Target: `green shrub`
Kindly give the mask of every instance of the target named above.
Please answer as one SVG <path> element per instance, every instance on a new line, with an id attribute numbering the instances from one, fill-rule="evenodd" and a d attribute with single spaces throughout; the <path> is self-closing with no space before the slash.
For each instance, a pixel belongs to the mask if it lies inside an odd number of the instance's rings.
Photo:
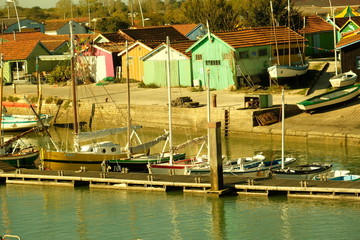
<path id="1" fill-rule="evenodd" d="M 19 98 L 18 97 L 10 96 L 8 98 L 9 103 L 10 102 L 15 102 L 19 101 Z"/>
<path id="2" fill-rule="evenodd" d="M 204 91 L 203 87 L 201 86 L 199 87 L 193 87 L 189 90 L 192 92 L 200 92 Z"/>
<path id="3" fill-rule="evenodd" d="M 70 107 L 71 100 L 70 102 L 70 100 L 66 100 L 66 101 L 63 106 L 65 110 L 66 109 Z"/>
<path id="4" fill-rule="evenodd" d="M 63 83 L 67 81 L 71 78 L 71 70 L 70 66 L 62 66 L 58 65 L 52 72 L 51 71 L 48 77 L 47 75 L 47 81 L 50 85 L 51 84 Z"/>
<path id="5" fill-rule="evenodd" d="M 36 96 L 32 96 L 28 97 L 29 102 L 32 103 L 37 103 L 38 99 L 38 97 Z"/>
<path id="6" fill-rule="evenodd" d="M 45 99 L 45 103 L 47 104 L 51 104 L 54 100 L 54 98 L 53 97 L 49 97 Z"/>
<path id="7" fill-rule="evenodd" d="M 159 86 L 153 83 L 152 84 L 148 84 L 148 85 L 143 82 L 139 82 L 138 84 L 138 88 L 159 88 Z"/>

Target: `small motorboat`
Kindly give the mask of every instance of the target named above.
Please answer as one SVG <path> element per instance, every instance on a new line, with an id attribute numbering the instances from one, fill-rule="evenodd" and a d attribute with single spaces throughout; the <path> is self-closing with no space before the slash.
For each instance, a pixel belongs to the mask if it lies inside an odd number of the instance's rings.
<path id="1" fill-rule="evenodd" d="M 332 165 L 331 164 L 321 163 L 313 163 L 311 164 L 307 164 L 294 166 L 281 169 L 273 171 L 273 174 L 275 178 L 300 179 L 308 180 L 312 179 L 316 176 L 323 174 L 330 171 L 332 167 Z"/>
<path id="2" fill-rule="evenodd" d="M 343 73 L 337 75 L 332 77 L 329 81 L 332 86 L 332 87 L 336 88 L 343 87 L 347 86 L 352 85 L 356 82 L 357 78 L 357 74 L 350 70 L 350 71 Z"/>
<path id="3" fill-rule="evenodd" d="M 356 97 L 360 94 L 360 84 L 358 84 L 354 85 L 348 86 L 333 90 L 323 94 L 318 95 L 303 101 L 299 103 L 297 103 L 297 106 L 302 110 L 309 111 L 317 109 L 322 107 L 326 107 L 332 105 L 344 102 Z"/>
<path id="4" fill-rule="evenodd" d="M 313 180 L 320 180 L 324 181 L 328 180 L 339 181 L 356 181 L 360 180 L 360 175 L 351 175 L 349 170 L 333 170 L 329 172 L 324 174 L 321 174 L 313 178 Z"/>

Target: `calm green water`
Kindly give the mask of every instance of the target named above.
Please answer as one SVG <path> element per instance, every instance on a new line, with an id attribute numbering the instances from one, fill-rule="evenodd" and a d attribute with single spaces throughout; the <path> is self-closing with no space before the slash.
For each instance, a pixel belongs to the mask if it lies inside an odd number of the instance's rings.
<path id="1" fill-rule="evenodd" d="M 267 239 L 359 239 L 358 232 L 360 221 L 360 201 L 296 200 L 283 197 L 257 198 L 230 196 L 220 198 L 199 194 L 191 194 L 179 192 L 160 193 L 94 189 L 34 186 L 0 185 L 0 234 L 17 234 L 23 239 L 82 239 L 86 240 L 101 239 Z M 298 158 L 301 163 L 310 162 L 325 162 L 332 163 L 336 169 L 349 169 L 354 174 L 360 174 L 360 151 L 358 146 L 348 146 L 340 141 L 324 140 L 310 140 L 303 138 L 286 138 L 286 155 L 292 155 Z M 279 157 L 281 153 L 281 138 L 277 137 L 245 134 L 240 136 L 232 134 L 230 140 L 223 140 L 223 155 L 232 158 L 252 155 L 261 151 L 269 159 Z M 203 134 L 187 131 L 175 132 L 176 144 Z M 161 130 L 139 132 L 142 139 L 147 140 L 157 136 Z M 66 140 L 67 133 L 60 129 L 52 130 L 52 134 Z M 196 154 L 198 147 L 190 147 L 184 150 L 191 155 Z M 27 141 L 35 141 L 30 137 Z"/>
<path id="2" fill-rule="evenodd" d="M 220 198 L 202 195 L 184 194 L 176 192 L 170 193 L 157 193 L 109 190 L 76 189 L 56 187 L 20 186 L 0 186 L 0 204 L 1 210 L 0 227 L 2 233 L 11 233 L 20 235 L 24 239 L 136 239 L 358 239 L 358 227 L 360 223 L 360 202 L 348 202 L 312 200 L 288 200 L 284 198 L 250 198 L 233 196 Z"/>

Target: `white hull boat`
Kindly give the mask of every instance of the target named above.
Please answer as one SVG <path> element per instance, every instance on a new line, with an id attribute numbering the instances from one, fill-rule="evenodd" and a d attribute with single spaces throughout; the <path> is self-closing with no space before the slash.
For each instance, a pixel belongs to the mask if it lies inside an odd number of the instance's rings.
<path id="1" fill-rule="evenodd" d="M 2 117 L 2 130 L 5 131 L 19 131 L 31 129 L 31 128 L 41 126 L 41 124 L 35 115 L 21 115 L 3 114 Z M 40 116 L 41 120 L 45 126 L 49 126 L 49 123 L 52 117 L 52 116 L 45 114 L 41 114 Z"/>
<path id="2" fill-rule="evenodd" d="M 350 70 L 350 71 L 343 73 L 337 75 L 331 78 L 330 79 L 329 81 L 332 86 L 332 87 L 336 88 L 343 87 L 347 86 L 352 85 L 356 82 L 357 78 L 357 74 Z"/>
<path id="3" fill-rule="evenodd" d="M 274 79 L 285 78 L 289 78 L 303 75 L 307 73 L 309 66 L 309 64 L 307 63 L 303 65 L 290 66 L 288 65 L 274 65 L 268 68 L 268 72 L 270 76 L 270 78 Z"/>

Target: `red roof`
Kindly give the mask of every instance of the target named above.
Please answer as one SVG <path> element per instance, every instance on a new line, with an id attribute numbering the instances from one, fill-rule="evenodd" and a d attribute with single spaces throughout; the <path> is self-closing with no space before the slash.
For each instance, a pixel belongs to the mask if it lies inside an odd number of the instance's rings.
<path id="1" fill-rule="evenodd" d="M 292 43 L 295 42 L 297 43 L 305 39 L 300 35 L 294 31 L 286 27 L 276 27 L 276 36 L 274 33 L 274 29 L 271 27 L 259 27 L 257 28 L 250 28 L 240 29 L 235 31 L 223 32 L 215 32 L 214 34 L 222 40 L 234 48 L 248 47 L 275 44 L 275 36 L 278 44 L 289 43 L 289 32 L 290 34 L 290 40 Z"/>
<path id="2" fill-rule="evenodd" d="M 48 49 L 51 51 L 53 51 L 57 49 L 59 47 L 66 42 L 68 41 L 65 40 L 41 40 L 41 41 L 46 47 Z"/>
<path id="3" fill-rule="evenodd" d="M 3 42 L 0 46 L 0 53 L 2 53 L 5 61 L 14 60 L 26 60 L 39 42 L 38 40 L 30 40 L 26 41 L 19 41 L 13 42 L 15 41 L 7 42 Z"/>
<path id="4" fill-rule="evenodd" d="M 305 33 L 315 33 L 329 31 L 333 31 L 333 26 L 317 15 L 311 15 L 313 16 L 306 17 L 306 25 L 305 29 L 300 30 L 300 31 L 302 34 L 305 30 Z"/>

